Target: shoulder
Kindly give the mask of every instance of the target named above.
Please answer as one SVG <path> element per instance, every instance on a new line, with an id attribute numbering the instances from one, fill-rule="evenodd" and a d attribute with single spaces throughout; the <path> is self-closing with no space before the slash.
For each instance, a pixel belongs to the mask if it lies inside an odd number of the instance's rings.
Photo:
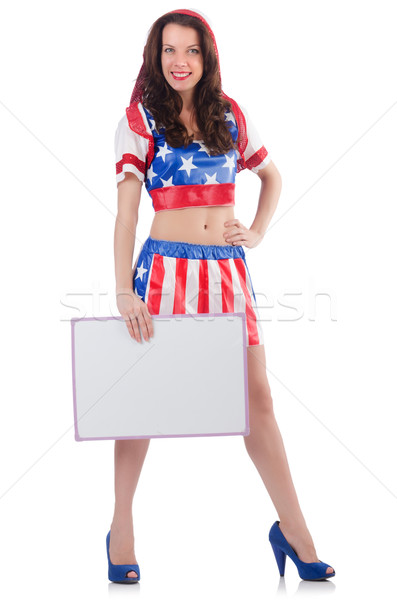
<path id="1" fill-rule="evenodd" d="M 245 105 L 240 102 L 238 102 L 234 99 L 228 98 L 232 105 L 231 110 L 235 117 L 237 126 L 242 129 L 242 128 L 247 129 L 248 124 L 251 120 L 247 109 Z"/>
<path id="2" fill-rule="evenodd" d="M 114 144 L 116 168 L 116 179 L 118 183 L 123 180 L 125 176 L 125 172 L 133 172 L 143 183 L 148 164 L 150 164 L 153 152 L 153 139 L 150 132 L 150 127 L 141 103 L 134 103 L 125 109 L 124 113 L 118 122 L 114 140 Z"/>
<path id="3" fill-rule="evenodd" d="M 272 160 L 262 140 L 261 128 L 261 124 L 254 123 L 245 104 L 237 103 L 234 99 L 232 104 L 236 117 L 239 130 L 240 150 L 240 156 L 238 160 L 238 171 L 247 168 L 257 174 L 262 169 Z"/>
<path id="4" fill-rule="evenodd" d="M 119 120 L 117 124 L 116 131 L 120 131 L 129 127 L 128 124 L 128 119 L 126 113 L 124 112 L 122 117 Z"/>
<path id="5" fill-rule="evenodd" d="M 126 107 L 125 112 L 125 121 L 129 128 L 136 133 L 144 137 L 152 136 L 152 129 L 151 125 L 149 121 L 150 117 L 150 112 L 146 109 L 144 107 L 141 102 L 133 102 L 130 106 Z"/>
<path id="6" fill-rule="evenodd" d="M 226 110 L 225 113 L 229 115 L 231 111 L 232 112 L 236 120 L 236 124 L 238 125 L 240 120 L 245 117 L 245 108 L 243 111 L 241 103 L 236 101 L 235 99 L 227 95 L 223 92 L 223 97 L 231 104 L 231 108 L 230 111 Z"/>

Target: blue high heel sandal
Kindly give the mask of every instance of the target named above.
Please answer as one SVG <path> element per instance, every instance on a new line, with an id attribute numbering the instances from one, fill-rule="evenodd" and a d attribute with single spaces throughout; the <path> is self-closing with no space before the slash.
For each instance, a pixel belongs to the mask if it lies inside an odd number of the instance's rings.
<path id="1" fill-rule="evenodd" d="M 269 532 L 269 540 L 273 549 L 280 575 L 284 577 L 286 557 L 287 554 L 295 564 L 301 579 L 311 581 L 324 580 L 335 575 L 335 570 L 331 573 L 326 573 L 326 569 L 331 566 L 322 561 L 309 563 L 301 561 L 294 550 L 284 536 L 279 526 L 280 521 L 275 521 Z"/>
<path id="2" fill-rule="evenodd" d="M 108 577 L 110 581 L 117 583 L 135 583 L 140 580 L 140 570 L 138 564 L 124 565 L 114 565 L 110 560 L 109 548 L 110 540 L 110 529 L 106 538 L 106 542 L 108 562 Z M 136 571 L 137 577 L 134 576 L 130 577 L 126 574 L 130 571 Z"/>

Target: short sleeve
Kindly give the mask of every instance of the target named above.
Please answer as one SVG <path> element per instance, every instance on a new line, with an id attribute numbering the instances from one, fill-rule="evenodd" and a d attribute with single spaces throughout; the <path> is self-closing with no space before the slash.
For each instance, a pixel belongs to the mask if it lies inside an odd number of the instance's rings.
<path id="1" fill-rule="evenodd" d="M 267 150 L 263 144 L 261 137 L 251 120 L 247 111 L 241 104 L 240 106 L 245 118 L 248 141 L 244 155 L 246 167 L 255 173 L 257 173 L 267 165 L 272 160 Z"/>
<path id="2" fill-rule="evenodd" d="M 127 116 L 125 113 L 118 124 L 115 134 L 114 141 L 114 145 L 116 168 L 116 184 L 125 178 L 125 172 L 130 172 L 136 175 L 141 182 L 145 182 L 146 160 L 148 149 L 148 140 L 132 130 L 129 125 Z"/>

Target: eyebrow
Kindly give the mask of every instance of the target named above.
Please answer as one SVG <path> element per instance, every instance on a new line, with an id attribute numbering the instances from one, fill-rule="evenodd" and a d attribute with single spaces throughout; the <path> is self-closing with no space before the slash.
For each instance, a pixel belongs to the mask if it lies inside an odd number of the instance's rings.
<path id="1" fill-rule="evenodd" d="M 174 48 L 174 46 L 170 44 L 166 43 L 161 45 L 164 46 L 169 46 Z M 187 46 L 188 48 L 196 46 L 201 46 L 198 44 L 194 44 Z"/>

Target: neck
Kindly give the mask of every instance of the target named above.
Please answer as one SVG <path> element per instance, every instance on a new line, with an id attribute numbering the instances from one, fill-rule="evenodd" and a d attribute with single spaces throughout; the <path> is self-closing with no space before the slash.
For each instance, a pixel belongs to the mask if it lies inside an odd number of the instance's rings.
<path id="1" fill-rule="evenodd" d="M 193 91 L 188 91 L 190 92 L 179 93 L 181 97 L 183 102 L 182 111 L 185 111 L 190 112 L 194 109 Z"/>

